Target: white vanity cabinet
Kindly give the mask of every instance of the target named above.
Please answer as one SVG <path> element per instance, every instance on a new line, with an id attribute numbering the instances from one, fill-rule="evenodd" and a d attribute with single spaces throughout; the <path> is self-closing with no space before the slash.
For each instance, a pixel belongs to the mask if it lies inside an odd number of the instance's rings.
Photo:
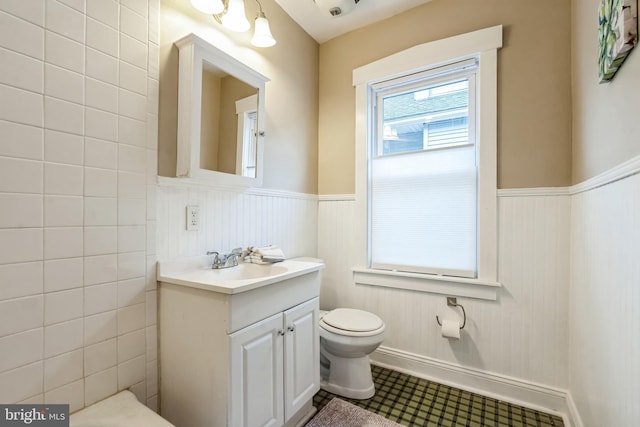
<path id="1" fill-rule="evenodd" d="M 321 266 L 292 277 L 289 273 L 297 264 L 286 261 L 277 268 L 288 270 L 279 281 L 272 276 L 264 286 L 247 285 L 242 281 L 243 288 L 224 285 L 209 286 L 192 272 L 191 280 L 179 275 L 163 274 L 159 268 L 159 298 L 158 310 L 159 324 L 160 414 L 174 424 L 181 427 L 290 427 L 303 425 L 314 412 L 312 397 L 319 389 L 319 295 Z M 196 274 L 208 276 L 217 274 L 204 272 Z"/>
<path id="2" fill-rule="evenodd" d="M 281 426 L 293 416 L 299 412 L 319 389 L 319 374 L 318 297 L 290 309 L 281 314 L 277 314 L 230 335 L 231 369 L 230 412 L 233 426 Z"/>

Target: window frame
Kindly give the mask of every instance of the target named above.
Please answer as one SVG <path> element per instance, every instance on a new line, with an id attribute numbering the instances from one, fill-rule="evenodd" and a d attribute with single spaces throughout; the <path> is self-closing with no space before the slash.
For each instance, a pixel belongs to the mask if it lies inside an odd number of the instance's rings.
<path id="1" fill-rule="evenodd" d="M 371 103 L 370 107 L 373 112 L 368 126 L 371 144 L 370 156 L 368 160 L 369 176 L 367 196 L 369 215 L 368 227 L 367 266 L 374 270 L 394 270 L 406 272 L 442 275 L 463 278 L 477 278 L 477 232 L 473 239 L 476 243 L 474 251 L 474 267 L 467 270 L 447 268 L 436 264 L 423 265 L 383 263 L 374 259 L 374 229 L 372 213 L 374 212 L 374 165 L 378 160 L 385 161 L 381 158 L 412 156 L 432 156 L 426 152 L 463 149 L 474 152 L 476 173 L 474 185 L 477 187 L 478 158 L 476 132 L 476 118 L 477 88 L 475 83 L 477 71 L 477 61 L 473 59 L 454 63 L 441 67 L 368 86 L 370 91 L 369 99 Z M 468 141 L 461 143 L 428 147 L 423 140 L 422 149 L 402 152 L 383 153 L 385 119 L 384 100 L 390 97 L 408 94 L 424 88 L 428 89 L 445 84 L 453 83 L 465 80 L 468 84 L 467 89 Z"/>
<path id="2" fill-rule="evenodd" d="M 497 290 L 500 286 L 497 276 L 497 49 L 502 47 L 502 26 L 497 26 L 419 45 L 378 60 L 353 70 L 353 81 L 356 91 L 356 218 L 367 218 L 356 228 L 357 240 L 360 246 L 356 262 L 358 267 L 353 268 L 355 283 L 360 284 L 382 286 L 488 299 L 496 299 Z M 369 268 L 369 181 L 370 177 L 369 160 L 373 153 L 373 136 L 368 127 L 374 113 L 372 106 L 372 86 L 390 80 L 431 70 L 457 62 L 476 58 L 478 62 L 476 74 L 477 106 L 475 117 L 477 125 L 476 146 L 478 157 L 478 188 L 477 275 L 474 279 L 419 273 L 408 273 Z"/>

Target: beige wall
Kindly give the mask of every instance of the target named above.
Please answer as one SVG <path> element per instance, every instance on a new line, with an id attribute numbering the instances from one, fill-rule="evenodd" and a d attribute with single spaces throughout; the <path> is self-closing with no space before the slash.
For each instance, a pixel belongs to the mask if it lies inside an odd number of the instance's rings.
<path id="1" fill-rule="evenodd" d="M 201 127 L 200 165 L 201 169 L 218 170 L 218 157 L 219 135 L 218 129 L 220 122 L 220 94 L 221 78 L 213 73 L 204 71 L 202 79 Z"/>
<path id="2" fill-rule="evenodd" d="M 320 46 L 319 186 L 319 194 L 353 193 L 355 189 L 354 178 L 354 116 L 355 106 L 352 69 L 415 45 L 500 24 L 504 26 L 504 46 L 499 52 L 498 184 L 500 188 L 562 186 L 571 184 L 570 0 L 543 0 L 532 2 L 505 0 L 434 0 L 426 4 L 383 21 L 326 42 Z"/>
<path id="3" fill-rule="evenodd" d="M 605 171 L 635 156 L 640 155 L 640 120 L 638 120 L 638 103 L 640 99 L 640 53 L 633 51 L 610 83 L 598 84 L 598 42 L 597 13 L 600 0 L 579 0 L 573 0 L 573 31 L 572 35 L 573 67 L 573 183 L 578 183 Z"/>
<path id="4" fill-rule="evenodd" d="M 191 7 L 188 0 L 161 0 L 161 11 L 159 117 L 159 157 L 158 174 L 164 176 L 175 176 L 177 117 L 177 98 L 178 52 L 173 42 L 192 32 L 209 41 L 270 79 L 266 86 L 266 121 L 264 187 L 313 194 L 317 193 L 318 49 L 318 44 L 308 35 L 272 0 L 261 1 L 277 44 L 270 48 L 255 48 L 250 45 L 251 32 L 239 34 L 226 31 L 209 16 L 200 13 Z M 247 17 L 253 22 L 258 7 L 255 2 L 246 2 Z"/>

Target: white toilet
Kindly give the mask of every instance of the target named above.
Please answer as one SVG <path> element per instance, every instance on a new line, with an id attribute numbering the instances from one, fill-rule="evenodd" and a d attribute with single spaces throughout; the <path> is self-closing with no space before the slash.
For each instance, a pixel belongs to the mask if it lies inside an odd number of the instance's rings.
<path id="1" fill-rule="evenodd" d="M 383 342 L 385 326 L 384 322 L 376 315 L 366 311 L 354 309 L 339 308 L 328 312 L 320 311 L 321 388 L 331 393 L 353 399 L 366 399 L 372 397 L 375 392 L 368 356 Z"/>

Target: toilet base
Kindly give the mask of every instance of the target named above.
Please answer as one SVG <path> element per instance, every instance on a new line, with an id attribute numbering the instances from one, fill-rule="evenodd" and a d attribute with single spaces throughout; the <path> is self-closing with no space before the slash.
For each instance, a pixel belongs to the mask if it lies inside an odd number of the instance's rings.
<path id="1" fill-rule="evenodd" d="M 334 384 L 321 379 L 320 388 L 330 393 L 338 395 L 344 397 L 354 399 L 367 399 L 373 397 L 375 393 L 375 388 L 373 382 L 370 387 L 363 389 L 354 389 L 348 388 Z"/>
<path id="2" fill-rule="evenodd" d="M 372 377 L 370 364 L 368 356 L 364 356 L 353 358 L 345 358 L 332 355 L 327 353 L 325 349 L 321 345 L 321 380 L 320 387 L 327 392 L 341 396 L 354 399 L 367 399 L 371 397 L 375 394 L 375 388 Z"/>

